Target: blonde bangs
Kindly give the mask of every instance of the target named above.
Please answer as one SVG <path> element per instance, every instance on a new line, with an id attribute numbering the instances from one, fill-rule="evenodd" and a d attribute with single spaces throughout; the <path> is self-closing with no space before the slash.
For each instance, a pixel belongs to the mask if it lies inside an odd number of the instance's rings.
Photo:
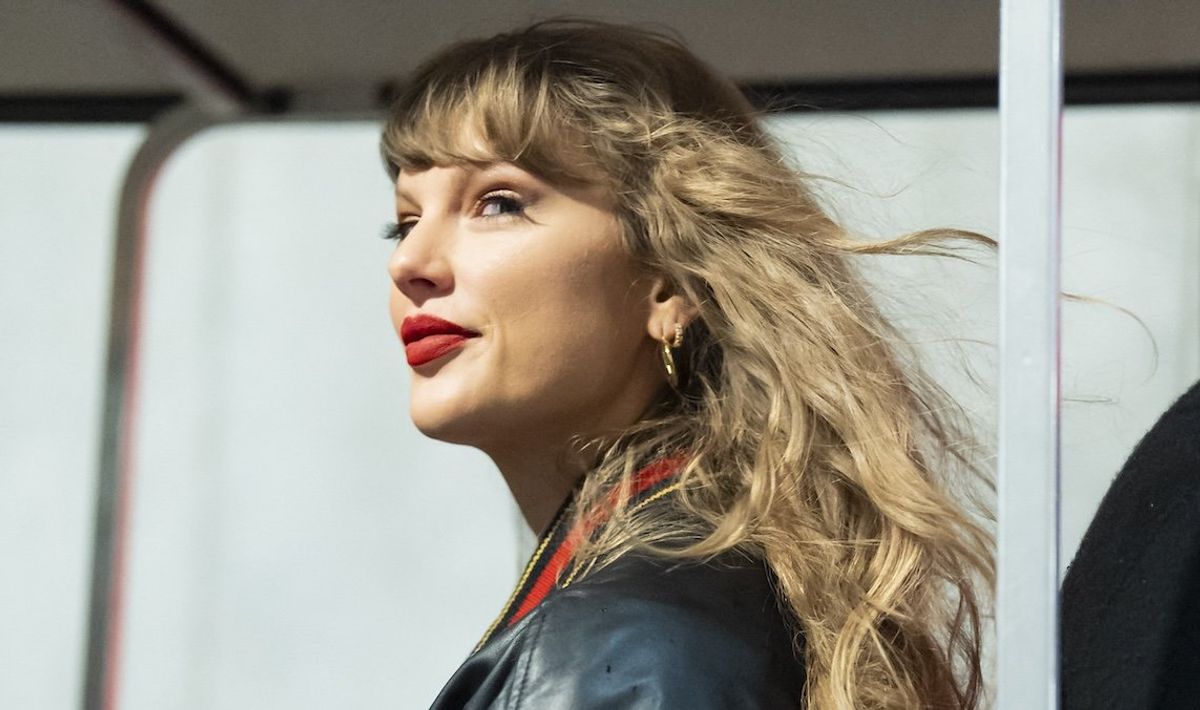
<path id="1" fill-rule="evenodd" d="M 606 173 L 595 165 L 594 153 L 562 89 L 567 83 L 554 81 L 549 63 L 523 58 L 514 51 L 504 55 L 491 54 L 447 58 L 420 73 L 394 104 L 382 134 L 381 151 L 389 174 L 394 180 L 401 169 L 423 169 L 437 165 L 511 163 L 552 183 L 567 185 L 594 183 L 603 179 Z"/>

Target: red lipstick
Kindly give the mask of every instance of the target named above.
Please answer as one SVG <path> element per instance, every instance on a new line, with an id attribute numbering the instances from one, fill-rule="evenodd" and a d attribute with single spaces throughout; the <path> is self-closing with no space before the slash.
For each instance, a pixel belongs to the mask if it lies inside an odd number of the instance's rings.
<path id="1" fill-rule="evenodd" d="M 458 348 L 470 338 L 480 336 L 478 332 L 432 315 L 420 314 L 407 317 L 401 323 L 400 336 L 405 345 L 406 358 L 411 367 L 417 367 L 436 359 Z"/>

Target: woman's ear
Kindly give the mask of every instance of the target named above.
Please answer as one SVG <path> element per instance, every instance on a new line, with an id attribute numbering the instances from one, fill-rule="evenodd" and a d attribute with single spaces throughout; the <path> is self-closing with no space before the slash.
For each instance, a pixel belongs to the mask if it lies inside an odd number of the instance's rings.
<path id="1" fill-rule="evenodd" d="M 659 342 L 675 338 L 676 323 L 684 328 L 698 315 L 698 308 L 664 276 L 656 276 L 653 281 L 649 296 L 650 305 L 647 332 L 649 336 Z"/>

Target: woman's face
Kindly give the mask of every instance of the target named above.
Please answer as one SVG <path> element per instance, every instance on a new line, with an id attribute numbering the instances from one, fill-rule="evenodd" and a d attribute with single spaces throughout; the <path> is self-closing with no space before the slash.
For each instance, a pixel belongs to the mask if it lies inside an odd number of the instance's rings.
<path id="1" fill-rule="evenodd" d="M 403 170 L 396 181 L 397 244 L 388 264 L 392 283 L 390 313 L 412 371 L 411 414 L 418 429 L 434 438 L 491 449 L 560 444 L 573 434 L 597 434 L 627 425 L 639 418 L 663 380 L 656 367 L 656 344 L 650 330 L 655 285 L 639 276 L 621 243 L 617 218 L 600 189 L 558 189 L 509 163 Z"/>

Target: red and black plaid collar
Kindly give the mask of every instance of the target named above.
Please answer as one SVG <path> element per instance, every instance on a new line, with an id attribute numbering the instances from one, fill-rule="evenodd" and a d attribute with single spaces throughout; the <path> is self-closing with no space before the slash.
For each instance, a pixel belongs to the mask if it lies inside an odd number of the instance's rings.
<path id="1" fill-rule="evenodd" d="M 476 646 L 476 650 L 484 646 L 497 630 L 512 626 L 539 605 L 554 588 L 568 585 L 575 575 L 572 571 L 565 581 L 561 578 L 581 541 L 605 521 L 610 511 L 602 510 L 588 516 L 573 527 L 567 525 L 572 499 L 567 499 L 539 540 L 536 548 L 503 610 Z M 669 493 L 679 487 L 674 476 L 687 459 L 682 456 L 658 460 L 635 473 L 632 479 L 629 505 L 640 507 Z"/>

